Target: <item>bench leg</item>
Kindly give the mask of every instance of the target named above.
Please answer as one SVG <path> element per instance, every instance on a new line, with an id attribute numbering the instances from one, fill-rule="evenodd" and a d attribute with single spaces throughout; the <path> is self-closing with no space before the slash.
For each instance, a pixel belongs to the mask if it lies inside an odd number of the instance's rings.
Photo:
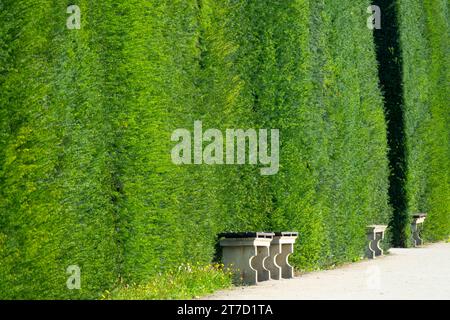
<path id="1" fill-rule="evenodd" d="M 373 251 L 373 246 L 372 244 L 376 237 L 374 233 L 372 233 L 367 235 L 368 241 L 368 243 L 366 247 L 366 257 L 369 259 L 373 259 L 376 257 L 376 253 L 374 249 Z"/>
<path id="2" fill-rule="evenodd" d="M 234 275 L 234 281 L 238 283 L 242 281 L 243 284 L 252 285 L 256 285 L 258 281 L 257 276 L 257 270 L 253 268 L 251 263 L 253 259 L 257 254 L 256 246 L 230 246 L 223 248 L 223 260 L 225 268 L 228 268 L 233 271 Z"/>
<path id="3" fill-rule="evenodd" d="M 272 244 L 270 247 L 270 255 L 266 260 L 266 267 L 270 272 L 271 279 L 276 280 L 280 280 L 281 278 L 281 267 L 277 264 L 276 260 L 279 254 L 281 254 L 281 244 Z"/>
<path id="4" fill-rule="evenodd" d="M 256 249 L 257 253 L 258 254 L 252 258 L 251 264 L 252 268 L 257 271 L 257 282 L 270 280 L 270 272 L 265 266 L 265 261 L 269 256 L 269 247 L 258 246 Z"/>
<path id="5" fill-rule="evenodd" d="M 423 241 L 420 236 L 420 228 L 418 224 L 412 224 L 411 227 L 412 231 L 413 243 L 414 247 L 417 247 L 422 245 L 423 243 Z"/>
<path id="6" fill-rule="evenodd" d="M 384 238 L 384 234 L 381 232 L 379 232 L 375 234 L 375 239 L 372 243 L 373 245 L 373 249 L 375 252 L 375 256 L 381 256 L 383 255 L 383 251 L 380 247 L 380 241 Z"/>
<path id="7" fill-rule="evenodd" d="M 380 241 L 384 238 L 384 234 L 382 232 L 378 232 L 376 233 L 372 233 L 367 235 L 368 239 L 368 244 L 366 248 L 366 257 L 370 259 L 374 259 L 377 256 L 381 256 L 383 255 L 383 251 L 380 247 Z"/>
<path id="8" fill-rule="evenodd" d="M 280 254 L 276 256 L 276 263 L 281 269 L 281 277 L 284 279 L 289 279 L 294 277 L 294 268 L 290 265 L 288 261 L 288 257 L 293 253 L 293 244 L 282 244 L 281 247 L 281 252 Z"/>

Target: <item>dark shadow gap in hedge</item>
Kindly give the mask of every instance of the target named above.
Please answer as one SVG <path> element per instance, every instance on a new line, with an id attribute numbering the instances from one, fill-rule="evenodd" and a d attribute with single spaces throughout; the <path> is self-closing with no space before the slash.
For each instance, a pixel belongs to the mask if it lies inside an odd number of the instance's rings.
<path id="1" fill-rule="evenodd" d="M 404 186 L 406 174 L 405 131 L 404 124 L 403 105 L 402 64 L 399 29 L 396 0 L 379 0 L 374 4 L 379 6 L 381 10 L 381 29 L 374 29 L 374 39 L 376 47 L 376 54 L 379 66 L 378 70 L 379 74 L 380 84 L 384 97 L 384 107 L 387 124 L 387 133 L 389 149 L 388 155 L 391 173 L 389 176 L 389 195 L 390 203 L 393 209 L 393 214 L 390 222 L 390 226 L 392 230 L 392 245 L 395 247 L 405 247 L 407 243 L 406 231 L 408 222 L 407 213 L 407 203 L 406 194 Z"/>

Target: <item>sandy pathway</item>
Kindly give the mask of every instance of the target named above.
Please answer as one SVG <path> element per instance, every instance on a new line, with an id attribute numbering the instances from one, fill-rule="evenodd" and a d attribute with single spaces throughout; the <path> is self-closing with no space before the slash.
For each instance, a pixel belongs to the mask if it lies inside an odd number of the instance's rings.
<path id="1" fill-rule="evenodd" d="M 365 260 L 361 262 L 350 264 L 336 269 L 309 273 L 290 280 L 272 281 L 264 282 L 257 286 L 245 287 L 239 287 L 229 290 L 221 291 L 203 299 L 266 299 L 270 300 L 275 299 L 450 299 L 450 243 L 436 243 L 419 248 L 403 249 L 391 249 L 389 255 L 371 261 Z"/>

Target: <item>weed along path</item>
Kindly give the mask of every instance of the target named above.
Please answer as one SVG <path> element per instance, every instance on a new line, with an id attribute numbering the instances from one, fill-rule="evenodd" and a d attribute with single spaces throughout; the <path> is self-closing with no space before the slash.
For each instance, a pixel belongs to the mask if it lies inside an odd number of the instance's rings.
<path id="1" fill-rule="evenodd" d="M 417 248 L 404 249 L 392 248 L 386 256 L 371 260 L 366 260 L 329 270 L 308 273 L 289 280 L 271 281 L 263 282 L 257 286 L 239 287 L 228 290 L 220 291 L 203 299 L 219 299 L 256 300 L 265 299 L 270 300 L 275 299 L 450 299 L 450 243 L 436 243 Z"/>

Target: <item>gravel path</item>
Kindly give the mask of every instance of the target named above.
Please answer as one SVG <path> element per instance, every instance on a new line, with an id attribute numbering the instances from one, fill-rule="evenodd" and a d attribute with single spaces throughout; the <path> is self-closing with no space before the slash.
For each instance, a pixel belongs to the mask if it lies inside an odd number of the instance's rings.
<path id="1" fill-rule="evenodd" d="M 437 243 L 418 248 L 402 249 L 392 248 L 389 255 L 373 260 L 367 260 L 343 266 L 336 269 L 308 273 L 290 280 L 272 281 L 263 282 L 257 286 L 239 287 L 229 290 L 220 291 L 203 299 L 269 300 L 278 299 L 450 299 L 450 243 Z"/>

